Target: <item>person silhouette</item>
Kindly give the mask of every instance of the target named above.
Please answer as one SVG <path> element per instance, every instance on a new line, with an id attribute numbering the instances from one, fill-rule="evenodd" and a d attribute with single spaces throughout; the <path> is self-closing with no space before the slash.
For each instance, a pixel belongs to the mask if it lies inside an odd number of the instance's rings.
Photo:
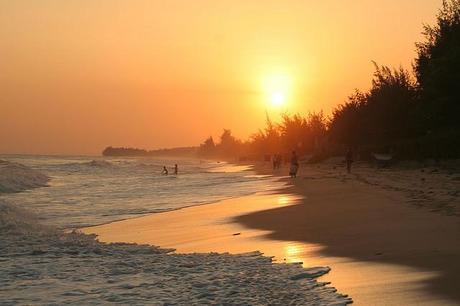
<path id="1" fill-rule="evenodd" d="M 298 169 L 299 167 L 298 158 L 295 151 L 292 151 L 291 160 L 291 165 L 289 175 L 292 177 L 290 178 L 295 178 L 297 174 Z"/>
<path id="2" fill-rule="evenodd" d="M 168 175 L 168 171 L 165 165 L 164 167 L 163 165 L 163 169 L 162 174 L 164 175 Z"/>
<path id="3" fill-rule="evenodd" d="M 347 152 L 345 157 L 346 161 L 347 172 L 350 173 L 351 173 L 351 168 L 353 161 L 353 153 L 351 148 L 349 148 Z"/>
<path id="4" fill-rule="evenodd" d="M 179 165 L 175 164 L 174 169 L 174 175 L 177 175 L 178 173 L 178 166 Z"/>

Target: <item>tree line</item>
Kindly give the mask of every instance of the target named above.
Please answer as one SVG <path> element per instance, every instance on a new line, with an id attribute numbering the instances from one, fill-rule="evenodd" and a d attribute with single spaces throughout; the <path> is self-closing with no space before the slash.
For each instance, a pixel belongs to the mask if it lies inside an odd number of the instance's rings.
<path id="1" fill-rule="evenodd" d="M 396 69 L 374 63 L 375 68 L 371 88 L 366 91 L 356 90 L 346 101 L 335 108 L 330 116 L 326 117 L 322 112 L 312 113 L 305 116 L 284 114 L 280 123 L 274 123 L 267 117 L 265 128 L 260 130 L 247 140 L 243 141 L 234 137 L 229 129 L 225 129 L 217 142 L 211 137 L 205 140 L 198 149 L 198 155 L 202 157 L 241 158 L 259 158 L 264 155 L 279 154 L 288 154 L 292 149 L 303 155 L 312 154 L 314 159 L 334 154 L 341 154 L 350 147 L 363 158 L 369 157 L 371 153 L 393 153 L 400 158 L 447 158 L 460 157 L 460 0 L 444 0 L 434 25 L 424 25 L 424 40 L 416 44 L 417 55 L 411 71 L 401 67 Z"/>
<path id="2" fill-rule="evenodd" d="M 166 149 L 148 150 L 136 148 L 124 147 L 115 147 L 109 146 L 104 149 L 102 153 L 103 156 L 109 156 L 114 157 L 121 156 L 142 157 L 165 156 L 191 157 L 195 157 L 197 152 L 197 147 L 183 147 Z"/>

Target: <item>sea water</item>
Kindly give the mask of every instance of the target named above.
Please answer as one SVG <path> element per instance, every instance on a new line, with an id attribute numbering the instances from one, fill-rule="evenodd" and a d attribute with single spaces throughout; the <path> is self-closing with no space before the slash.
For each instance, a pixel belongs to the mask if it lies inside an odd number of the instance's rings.
<path id="1" fill-rule="evenodd" d="M 228 254 L 174 254 L 172 250 L 151 246 L 119 243 L 107 244 L 98 242 L 95 236 L 61 230 L 101 223 L 212 202 L 222 199 L 280 187 L 280 183 L 270 177 L 256 175 L 250 167 L 234 166 L 228 164 L 195 160 L 23 156 L 0 156 L 0 305 L 88 305 L 111 304 L 136 305 L 193 305 L 214 304 L 237 305 L 346 305 L 352 300 L 315 279 L 329 271 L 329 267 L 316 267 L 305 269 L 299 264 L 275 264 L 258 252 L 234 255 Z M 170 168 L 175 162 L 179 165 L 179 175 L 160 175 L 164 164 Z"/>
<path id="2" fill-rule="evenodd" d="M 0 160 L 21 164 L 50 177 L 47 187 L 35 189 L 20 193 L 12 193 L 4 196 L 11 203 L 17 203 L 35 212 L 43 223 L 66 228 L 75 228 L 101 224 L 151 213 L 156 213 L 209 203 L 232 197 L 236 197 L 280 187 L 280 183 L 271 177 L 255 175 L 250 166 L 236 166 L 222 162 L 208 161 L 196 159 L 129 158 L 80 157 L 32 156 L 0 156 Z M 173 166 L 178 163 L 179 174 L 174 175 Z M 169 175 L 162 175 L 163 165 L 169 170 Z M 20 185 L 21 174 L 17 173 L 17 180 Z"/>

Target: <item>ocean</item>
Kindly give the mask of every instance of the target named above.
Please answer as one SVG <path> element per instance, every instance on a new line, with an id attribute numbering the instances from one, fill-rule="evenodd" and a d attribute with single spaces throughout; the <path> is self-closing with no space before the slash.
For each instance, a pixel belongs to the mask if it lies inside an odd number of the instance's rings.
<path id="1" fill-rule="evenodd" d="M 329 271 L 329 267 L 315 267 L 304 269 L 301 264 L 277 264 L 257 251 L 244 254 L 176 254 L 172 250 L 155 246 L 121 243 L 101 244 L 95 236 L 68 230 L 129 218 L 213 202 L 232 197 L 237 197 L 261 191 L 268 191 L 281 187 L 283 183 L 270 176 L 257 175 L 251 167 L 188 159 L 178 159 L 27 156 L 0 156 L 0 305 L 91 305 L 110 304 L 133 305 L 263 305 L 267 304 L 286 305 L 347 305 L 351 299 L 315 279 Z M 161 175 L 163 166 L 172 167 L 176 162 L 179 167 L 178 175 Z"/>
<path id="2" fill-rule="evenodd" d="M 76 228 L 96 225 L 147 214 L 161 212 L 214 202 L 228 198 L 241 196 L 281 187 L 280 183 L 272 177 L 256 174 L 250 166 L 239 166 L 221 162 L 192 159 L 144 158 L 115 158 L 76 156 L 8 156 L 0 156 L 0 160 L 22 164 L 50 177 L 47 187 L 29 190 L 25 192 L 3 195 L 11 203 L 17 203 L 35 212 L 39 217 L 41 222 L 62 228 Z M 163 165 L 169 169 L 169 175 L 162 175 Z M 173 174 L 174 164 L 178 164 L 178 175 Z M 20 185 L 21 176 L 17 173 L 17 179 Z"/>

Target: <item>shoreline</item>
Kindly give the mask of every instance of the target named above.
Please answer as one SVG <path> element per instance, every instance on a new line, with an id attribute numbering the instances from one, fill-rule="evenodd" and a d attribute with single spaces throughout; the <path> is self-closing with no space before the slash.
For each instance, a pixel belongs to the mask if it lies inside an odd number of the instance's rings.
<path id="1" fill-rule="evenodd" d="M 56 227 L 42 224 L 39 216 L 17 204 L 0 198 L 0 237 L 0 247 L 3 251 L 0 282 L 5 284 L 0 293 L 0 299 L 11 304 L 23 303 L 57 304 L 118 303 L 131 305 L 136 304 L 150 304 L 154 302 L 162 304 L 253 304 L 257 305 L 271 303 L 282 305 L 289 303 L 300 305 L 316 304 L 327 305 L 343 305 L 351 303 L 351 299 L 344 295 L 337 293 L 336 289 L 318 281 L 318 277 L 330 271 L 329 267 L 313 267 L 307 270 L 300 265 L 275 265 L 270 258 L 258 252 L 248 252 L 244 254 L 234 255 L 226 253 L 188 254 L 173 253 L 173 249 L 149 245 L 119 243 L 109 244 L 98 241 L 95 235 L 86 235 L 78 231 L 66 232 Z M 15 181 L 15 176 L 9 176 L 10 180 Z M 170 225 L 170 213 L 167 218 Z M 34 171 L 24 166 L 27 171 Z"/>
<path id="2" fill-rule="evenodd" d="M 320 279 L 330 282 L 340 292 L 349 294 L 357 304 L 389 305 L 406 304 L 456 304 L 460 299 L 457 293 L 460 267 L 455 261 L 460 252 L 459 222 L 456 216 L 448 217 L 409 205 L 401 191 L 380 188 L 341 173 L 337 175 L 328 170 L 306 166 L 293 186 L 267 194 L 259 194 L 226 200 L 220 202 L 149 215 L 96 227 L 84 228 L 84 232 L 98 234 L 102 242 L 127 242 L 144 243 L 174 248 L 180 253 L 207 252 L 222 252 L 239 253 L 259 250 L 268 256 L 274 256 L 277 262 L 290 262 L 303 261 L 306 267 L 319 266 L 331 266 L 332 271 Z M 255 170 L 261 174 L 272 171 L 258 165 Z M 341 210 L 338 201 L 345 201 L 349 209 Z M 351 224 L 342 222 L 351 218 Z M 389 228 L 386 223 L 393 223 Z"/>
<path id="3" fill-rule="evenodd" d="M 460 300 L 460 265 L 457 260 L 460 256 L 460 220 L 457 213 L 460 203 L 456 197 L 459 184 L 457 177 L 444 176 L 448 179 L 439 180 L 439 170 L 425 171 L 419 169 L 407 171 L 399 168 L 392 169 L 382 174 L 380 169 L 370 168 L 366 165 L 354 168 L 356 172 L 348 176 L 339 164 L 323 164 L 305 167 L 299 178 L 293 181 L 292 191 L 307 198 L 298 205 L 253 213 L 239 217 L 234 220 L 252 229 L 258 229 L 271 232 L 265 238 L 276 240 L 294 240 L 300 243 L 314 243 L 324 246 L 319 252 L 321 257 L 330 258 L 328 263 L 332 268 L 331 273 L 324 277 L 336 287 L 350 295 L 356 303 L 365 305 L 370 304 L 394 305 L 401 304 L 458 304 Z M 376 286 L 383 286 L 385 294 L 379 299 L 377 295 L 366 287 L 373 280 Z M 350 285 L 353 273 L 359 278 L 366 274 L 362 279 L 363 286 Z M 399 179 L 409 180 L 410 189 L 400 185 Z M 370 274 L 375 273 L 389 279 L 383 282 Z M 446 200 L 445 193 L 456 195 L 453 199 Z M 425 178 L 421 181 L 414 172 L 421 173 Z M 423 197 L 424 187 L 431 197 Z M 289 226 L 283 224 L 281 220 L 289 220 Z M 417 189 L 418 182 L 422 182 L 421 188 Z M 363 180 L 362 176 L 368 176 L 369 180 Z M 400 187 L 396 188 L 391 183 L 396 183 Z M 454 185 L 446 184 L 452 181 Z M 419 194 L 414 198 L 414 192 Z M 439 184 L 446 188 L 439 188 Z M 307 258 L 310 254 L 304 253 Z"/>

